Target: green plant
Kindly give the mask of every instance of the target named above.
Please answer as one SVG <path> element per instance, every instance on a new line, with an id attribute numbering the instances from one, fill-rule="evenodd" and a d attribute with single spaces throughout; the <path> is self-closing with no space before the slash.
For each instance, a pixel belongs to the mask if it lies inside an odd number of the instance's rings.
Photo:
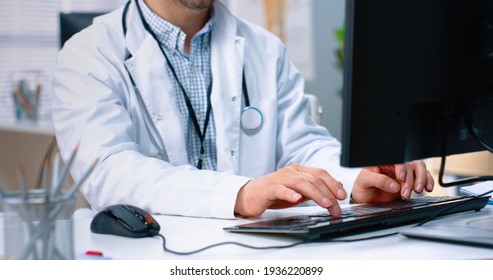
<path id="1" fill-rule="evenodd" d="M 344 23 L 339 27 L 335 29 L 334 30 L 334 35 L 337 42 L 339 46 L 336 50 L 336 54 L 338 62 L 338 68 L 342 70 L 344 65 L 343 61 L 344 57 L 344 51 L 345 31 L 345 25 Z"/>

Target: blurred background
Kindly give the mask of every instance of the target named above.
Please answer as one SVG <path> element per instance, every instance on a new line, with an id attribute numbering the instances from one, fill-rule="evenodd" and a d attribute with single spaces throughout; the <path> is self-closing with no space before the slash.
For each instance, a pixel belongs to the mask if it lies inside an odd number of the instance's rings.
<path id="1" fill-rule="evenodd" d="M 18 187 L 16 167 L 20 163 L 25 165 L 29 184 L 34 186 L 46 151 L 55 135 L 50 119 L 51 91 L 50 82 L 52 69 L 60 44 L 60 31 L 59 14 L 73 12 L 107 12 L 121 7 L 127 1 L 119 0 L 0 0 L 0 70 L 0 186 L 7 189 L 14 189 Z M 344 35 L 344 0 L 221 0 L 235 14 L 262 26 L 277 35 L 285 42 L 291 58 L 306 79 L 306 92 L 315 95 L 322 106 L 322 115 L 321 124 L 329 129 L 333 136 L 340 139 L 342 122 L 342 51 Z M 21 114 L 15 107 L 23 102 L 13 98 L 13 83 L 19 76 L 32 77 L 39 85 L 40 93 L 34 120 Z M 491 155 L 483 153 L 452 157 L 448 164 L 451 176 L 465 176 L 490 173 L 493 168 L 493 160 Z M 438 163 L 437 159 L 430 159 L 428 162 L 434 171 Z"/>
<path id="2" fill-rule="evenodd" d="M 50 118 L 51 108 L 51 72 L 60 44 L 60 32 L 59 13 L 80 12 L 105 12 L 114 10 L 125 4 L 126 0 L 0 0 L 0 68 L 0 185 L 7 189 L 17 188 L 18 182 L 16 169 L 19 163 L 25 165 L 29 185 L 35 184 L 45 153 L 49 146 L 54 134 Z M 306 92 L 314 94 L 323 105 L 322 124 L 329 128 L 335 137 L 340 138 L 342 101 L 340 95 L 342 84 L 342 75 L 337 55 L 340 45 L 335 35 L 335 31 L 341 28 L 344 17 L 344 0 L 222 0 L 234 13 L 264 27 L 281 37 L 288 47 L 291 57 L 306 79 Z M 13 95 L 13 83 L 16 77 L 33 76 L 32 72 L 37 74 L 35 78 L 41 87 L 35 121 L 19 114 Z"/>

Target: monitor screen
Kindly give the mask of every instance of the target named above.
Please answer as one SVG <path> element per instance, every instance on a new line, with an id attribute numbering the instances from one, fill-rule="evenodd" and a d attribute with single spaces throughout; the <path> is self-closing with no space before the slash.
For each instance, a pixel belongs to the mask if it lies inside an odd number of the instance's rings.
<path id="1" fill-rule="evenodd" d="M 59 13 L 60 35 L 60 47 L 62 47 L 65 42 L 76 33 L 80 31 L 90 25 L 95 17 L 104 14 L 95 12 L 94 13 L 84 12 L 78 12 L 76 13 Z"/>
<path id="2" fill-rule="evenodd" d="M 343 166 L 358 167 L 400 163 L 418 159 L 485 150 L 473 137 L 471 132 L 484 143 L 493 144 L 493 0 L 346 0 L 346 27 L 344 57 L 343 114 L 342 153 L 341 162 Z"/>

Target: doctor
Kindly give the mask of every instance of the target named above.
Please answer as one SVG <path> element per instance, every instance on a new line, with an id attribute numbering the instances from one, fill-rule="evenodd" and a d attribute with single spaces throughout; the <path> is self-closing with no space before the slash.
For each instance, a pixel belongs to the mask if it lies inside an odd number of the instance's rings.
<path id="1" fill-rule="evenodd" d="M 124 7 L 95 20 L 94 24 L 69 40 L 60 52 L 54 74 L 53 120 L 62 157 L 66 160 L 77 145 L 78 154 L 70 172 L 76 181 L 95 159 L 100 158 L 97 167 L 80 191 L 95 210 L 117 203 L 133 204 L 155 213 L 224 218 L 259 215 L 269 208 L 286 208 L 311 199 L 334 215 L 341 215 L 338 200 L 348 199 L 348 192 L 356 202 L 379 201 L 410 197 L 412 192 L 432 191 L 434 182 L 424 164 L 420 162 L 363 169 L 346 169 L 339 166 L 340 143 L 322 127 L 315 124 L 310 118 L 301 75 L 288 58 L 284 45 L 268 32 L 233 16 L 218 0 L 132 0 Z"/>

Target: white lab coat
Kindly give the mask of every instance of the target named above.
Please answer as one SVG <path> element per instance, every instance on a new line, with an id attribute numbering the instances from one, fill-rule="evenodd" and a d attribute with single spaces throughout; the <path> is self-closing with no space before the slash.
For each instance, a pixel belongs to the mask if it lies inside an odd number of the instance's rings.
<path id="1" fill-rule="evenodd" d="M 122 29 L 122 8 L 97 19 L 95 23 L 69 40 L 60 52 L 54 74 L 53 120 L 62 157 L 66 160 L 74 148 L 79 145 L 78 154 L 71 170 L 74 180 L 78 180 L 96 158 L 100 163 L 80 190 L 95 210 L 117 203 L 133 204 L 154 213 L 223 218 L 234 218 L 233 211 L 237 192 L 250 178 L 264 175 L 294 163 L 325 168 L 349 190 L 356 172 L 339 167 L 340 144 L 326 130 L 312 121 L 308 112 L 308 103 L 304 95 L 304 82 L 298 71 L 288 59 L 285 47 L 278 39 L 261 28 L 234 17 L 218 0 L 214 8 L 216 20 L 211 37 L 211 64 L 214 81 L 212 92 L 212 105 L 217 135 L 217 171 L 198 170 L 187 163 L 183 119 L 177 107 L 171 81 L 165 68 L 165 62 L 156 42 L 144 28 L 134 3 L 130 5 L 126 19 L 128 31 L 125 38 Z M 264 115 L 264 124 L 260 131 L 252 135 L 245 134 L 240 127 L 240 113 L 243 107 L 241 85 L 244 64 L 251 105 L 260 109 Z M 159 135 L 157 140 L 165 147 L 166 155 L 159 155 L 147 131 L 141 109 L 124 64 L 126 64 L 141 94 L 148 112 Z M 133 57 L 125 60 L 129 51 Z"/>

